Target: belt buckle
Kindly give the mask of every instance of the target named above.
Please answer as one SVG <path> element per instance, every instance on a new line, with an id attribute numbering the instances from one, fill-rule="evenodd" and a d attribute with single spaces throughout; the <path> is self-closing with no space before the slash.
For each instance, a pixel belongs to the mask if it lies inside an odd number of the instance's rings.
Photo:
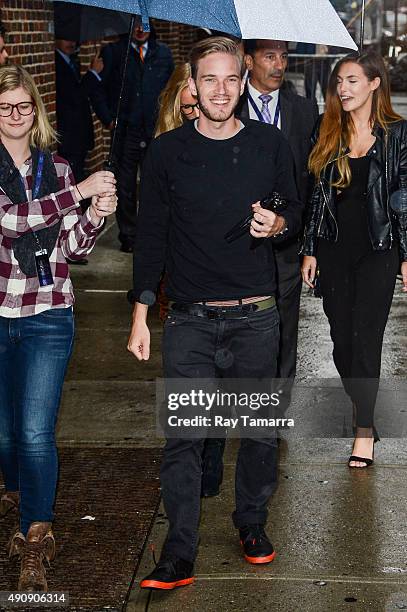
<path id="1" fill-rule="evenodd" d="M 219 318 L 219 312 L 216 312 L 218 311 L 208 309 L 206 312 L 207 316 L 207 318 L 211 320 Z"/>

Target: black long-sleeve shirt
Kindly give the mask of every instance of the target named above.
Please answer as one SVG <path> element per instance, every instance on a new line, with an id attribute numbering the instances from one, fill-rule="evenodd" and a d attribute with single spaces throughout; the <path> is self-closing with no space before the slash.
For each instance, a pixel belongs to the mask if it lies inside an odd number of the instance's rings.
<path id="1" fill-rule="evenodd" d="M 276 287 L 272 243 L 297 234 L 300 230 L 302 207 L 298 199 L 294 176 L 293 158 L 289 146 L 281 132 L 273 126 L 246 119 L 244 128 L 233 137 L 223 140 L 207 138 L 196 130 L 192 121 L 177 129 L 162 135 L 151 144 L 144 163 L 142 173 L 138 227 L 134 255 L 134 290 L 137 301 L 146 303 L 144 291 L 155 293 L 164 267 L 167 273 L 166 292 L 169 298 L 177 301 L 190 302 L 233 299 L 274 294 Z M 256 249 L 251 248 L 255 240 L 248 234 L 230 244 L 225 241 L 224 235 L 236 223 L 251 212 L 251 204 L 271 194 L 275 190 L 289 201 L 283 214 L 289 230 L 280 237 L 262 240 Z"/>

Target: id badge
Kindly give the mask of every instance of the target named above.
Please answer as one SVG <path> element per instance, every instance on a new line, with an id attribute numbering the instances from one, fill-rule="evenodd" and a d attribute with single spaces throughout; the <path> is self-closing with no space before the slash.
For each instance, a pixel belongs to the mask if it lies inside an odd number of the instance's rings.
<path id="1" fill-rule="evenodd" d="M 40 286 L 48 286 L 54 284 L 50 263 L 47 251 L 45 248 L 36 252 L 35 254 L 36 268 Z"/>

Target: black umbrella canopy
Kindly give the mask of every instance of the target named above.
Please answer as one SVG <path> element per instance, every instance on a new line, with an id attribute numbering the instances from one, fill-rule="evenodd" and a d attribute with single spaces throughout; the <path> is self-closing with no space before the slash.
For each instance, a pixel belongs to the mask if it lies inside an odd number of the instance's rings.
<path id="1" fill-rule="evenodd" d="M 129 32 L 131 18 L 130 14 L 126 13 L 68 2 L 54 1 L 54 10 L 55 38 L 81 42 L 89 40 L 99 40 L 107 37 L 120 35 Z"/>

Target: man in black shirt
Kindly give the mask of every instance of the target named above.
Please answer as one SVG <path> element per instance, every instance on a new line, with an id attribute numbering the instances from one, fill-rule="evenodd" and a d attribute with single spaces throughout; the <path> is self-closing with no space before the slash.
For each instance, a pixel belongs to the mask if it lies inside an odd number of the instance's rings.
<path id="1" fill-rule="evenodd" d="M 164 375 L 166 379 L 216 378 L 269 380 L 275 376 L 279 337 L 272 243 L 297 233 L 301 222 L 301 207 L 297 199 L 292 155 L 285 139 L 275 127 L 248 120 L 244 124 L 233 115 L 243 88 L 243 59 L 235 43 L 225 38 L 213 38 L 197 43 L 191 54 L 192 78 L 190 82 L 191 94 L 198 96 L 200 118 L 162 136 L 152 142 L 143 167 L 138 231 L 134 250 L 134 290 L 136 301 L 128 348 L 140 361 L 150 358 L 150 336 L 146 321 L 148 305 L 152 303 L 164 264 L 167 272 L 166 290 L 171 307 L 164 331 L 163 344 Z M 203 438 L 189 439 L 169 438 L 165 447 L 161 471 L 162 496 L 169 521 L 169 531 L 160 559 L 154 571 L 141 582 L 141 587 L 168 589 L 192 583 L 197 547 L 200 503 Z M 269 563 L 276 555 L 264 529 L 267 517 L 267 503 L 276 486 L 277 449 L 274 435 L 242 439 L 236 469 L 236 507 L 232 520 L 240 535 L 246 561 L 252 563 Z M 231 227 L 251 211 L 255 213 L 248 233 L 230 244 L 223 238 Z M 262 208 L 259 201 L 276 190 L 288 201 L 282 217 Z"/>

